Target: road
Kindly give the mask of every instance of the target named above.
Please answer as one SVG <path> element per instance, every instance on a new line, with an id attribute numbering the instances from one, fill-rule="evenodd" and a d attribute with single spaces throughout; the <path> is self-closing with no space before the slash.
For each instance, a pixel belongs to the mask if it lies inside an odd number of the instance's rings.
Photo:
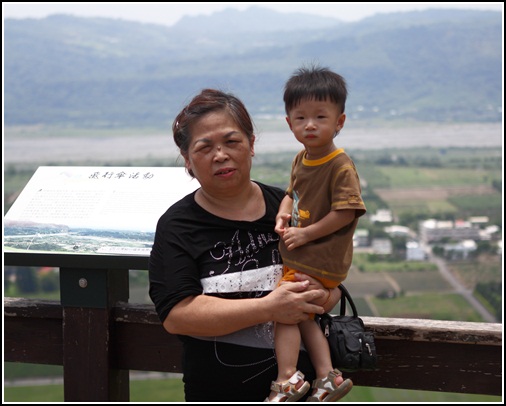
<path id="1" fill-rule="evenodd" d="M 487 322 L 493 323 L 497 323 L 496 318 L 474 297 L 472 293 L 472 289 L 468 289 L 463 286 L 457 278 L 455 278 L 448 268 L 445 261 L 443 259 L 436 257 L 427 247 L 426 251 L 428 255 L 430 261 L 436 264 L 441 274 L 448 282 L 452 286 L 456 293 L 461 294 L 471 305 L 483 318 Z"/>

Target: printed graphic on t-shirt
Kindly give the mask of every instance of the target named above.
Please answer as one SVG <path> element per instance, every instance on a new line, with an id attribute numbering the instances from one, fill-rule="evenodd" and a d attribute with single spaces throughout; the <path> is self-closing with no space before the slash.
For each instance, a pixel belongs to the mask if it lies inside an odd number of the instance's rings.
<path id="1" fill-rule="evenodd" d="M 231 236 L 229 240 L 218 240 L 200 262 L 201 272 L 201 281 L 205 294 L 219 295 L 224 297 L 239 296 L 244 297 L 240 294 L 248 292 L 247 297 L 255 297 L 275 288 L 282 274 L 281 258 L 278 250 L 279 236 L 275 233 L 266 233 L 243 230 L 236 230 Z"/>
<path id="2" fill-rule="evenodd" d="M 294 190 L 292 194 L 293 196 L 293 204 L 291 222 L 291 226 L 294 227 L 302 227 L 302 220 L 309 220 L 310 218 L 310 211 L 299 208 L 299 203 L 300 199 L 299 196 L 295 190 Z"/>

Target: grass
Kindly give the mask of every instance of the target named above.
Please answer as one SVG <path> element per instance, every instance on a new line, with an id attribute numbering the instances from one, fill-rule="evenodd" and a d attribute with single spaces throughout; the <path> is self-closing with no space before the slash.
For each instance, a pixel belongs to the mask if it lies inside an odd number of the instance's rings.
<path id="1" fill-rule="evenodd" d="M 372 402 L 402 403 L 409 402 L 458 402 L 467 403 L 500 402 L 501 398 L 497 396 L 477 395 L 457 393 L 449 393 L 379 388 L 355 386 L 345 399 L 347 403 Z M 174 402 L 179 403 L 184 402 L 183 384 L 181 380 L 176 378 L 158 380 L 130 381 L 130 402 L 138 403 L 151 402 Z M 46 402 L 55 403 L 64 401 L 63 385 L 49 385 L 45 386 L 9 387 L 4 387 L 4 402 L 34 402 L 41 403 Z"/>
<path id="2" fill-rule="evenodd" d="M 32 402 L 43 403 L 48 402 L 52 403 L 64 401 L 63 385 L 46 385 L 44 386 L 4 387 L 4 401 L 16 403 L 21 402 Z"/>

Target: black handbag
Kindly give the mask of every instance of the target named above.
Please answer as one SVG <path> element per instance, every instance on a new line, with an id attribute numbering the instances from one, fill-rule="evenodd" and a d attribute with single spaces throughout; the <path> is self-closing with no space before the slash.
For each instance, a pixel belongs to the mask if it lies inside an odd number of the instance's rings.
<path id="1" fill-rule="evenodd" d="M 356 307 L 347 289 L 342 284 L 338 286 L 342 292 L 340 314 L 333 316 L 327 313 L 322 314 L 315 318 L 326 337 L 329 344 L 332 361 L 334 367 L 344 371 L 351 372 L 361 370 L 373 370 L 376 368 L 377 358 L 373 332 L 365 332 L 363 320 L 358 317 Z M 346 301 L 348 301 L 353 313 L 352 317 L 346 315 Z"/>

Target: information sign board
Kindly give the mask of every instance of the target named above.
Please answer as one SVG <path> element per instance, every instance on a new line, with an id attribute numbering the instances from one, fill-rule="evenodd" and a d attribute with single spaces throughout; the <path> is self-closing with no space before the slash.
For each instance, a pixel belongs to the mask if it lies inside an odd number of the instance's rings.
<path id="1" fill-rule="evenodd" d="M 54 167 L 45 166 L 39 167 L 12 206 L 4 218 L 4 252 L 32 252 L 82 254 L 135 255 L 149 256 L 158 219 L 171 205 L 199 187 L 199 183 L 188 175 L 183 167 Z"/>

